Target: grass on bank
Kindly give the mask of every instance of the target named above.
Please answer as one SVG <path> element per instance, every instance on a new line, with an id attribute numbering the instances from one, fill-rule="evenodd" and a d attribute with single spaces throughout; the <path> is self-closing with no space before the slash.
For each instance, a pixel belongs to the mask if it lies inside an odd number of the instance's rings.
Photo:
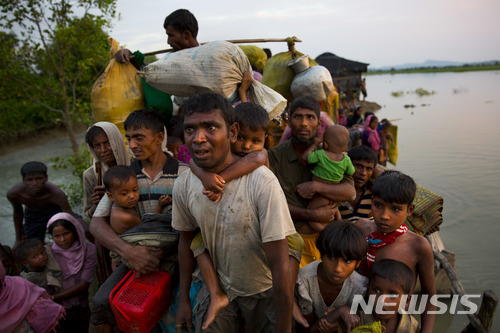
<path id="1" fill-rule="evenodd" d="M 391 74 L 398 74 L 421 73 L 429 73 L 452 72 L 456 72 L 479 71 L 485 71 L 500 70 L 500 64 L 495 65 L 477 66 L 470 66 L 466 65 L 458 67 L 436 67 L 416 68 L 397 70 L 393 69 L 389 70 L 381 70 L 369 71 L 363 75 Z"/>

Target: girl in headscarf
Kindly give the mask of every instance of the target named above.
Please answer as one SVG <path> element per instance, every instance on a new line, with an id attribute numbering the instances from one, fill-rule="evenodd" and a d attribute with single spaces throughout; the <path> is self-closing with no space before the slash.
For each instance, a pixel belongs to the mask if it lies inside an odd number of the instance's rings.
<path id="1" fill-rule="evenodd" d="M 48 231 L 54 242 L 51 247 L 53 254 L 61 269 L 62 273 L 62 287 L 61 291 L 53 296 L 53 300 L 63 305 L 66 310 L 66 319 L 61 324 L 61 331 L 82 332 L 88 332 L 90 316 L 90 310 L 88 300 L 88 289 L 94 277 L 97 260 L 95 246 L 91 243 L 85 242 L 85 234 L 82 226 L 72 215 L 65 213 L 58 213 L 51 218 L 47 225 Z"/>
<path id="2" fill-rule="evenodd" d="M 43 289 L 20 277 L 16 277 L 6 276 L 4 268 L 0 261 L 0 333 L 8 333 L 13 332 L 17 333 L 26 332 L 31 332 L 42 333 L 54 331 L 59 321 L 64 315 L 64 308 L 60 305 L 53 302 L 50 295 Z"/>
<path id="3" fill-rule="evenodd" d="M 107 122 L 99 122 L 88 128 L 85 138 L 87 147 L 93 158 L 93 163 L 91 167 L 86 170 L 83 174 L 84 202 L 84 212 L 87 217 L 91 219 L 99 201 L 105 193 L 104 185 L 98 182 L 109 168 L 116 165 L 130 165 L 130 157 L 123 138 L 119 130 L 114 124 Z"/>
<path id="4" fill-rule="evenodd" d="M 378 118 L 373 115 L 369 115 L 365 121 L 364 130 L 362 137 L 362 143 L 368 146 L 378 155 L 380 147 L 381 142 L 379 134 L 377 130 L 378 124 Z"/>

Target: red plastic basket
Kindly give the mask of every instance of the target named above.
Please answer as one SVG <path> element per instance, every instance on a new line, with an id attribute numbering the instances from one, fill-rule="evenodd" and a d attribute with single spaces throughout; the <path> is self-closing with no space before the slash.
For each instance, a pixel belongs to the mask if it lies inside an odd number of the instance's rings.
<path id="1" fill-rule="evenodd" d="M 120 282 L 113 290 L 110 295 L 110 302 L 119 330 L 126 332 L 139 332 L 143 333 L 150 332 L 158 322 L 167 309 L 171 301 L 171 274 L 160 271 L 141 276 L 137 278 L 135 271 L 131 270 Z"/>

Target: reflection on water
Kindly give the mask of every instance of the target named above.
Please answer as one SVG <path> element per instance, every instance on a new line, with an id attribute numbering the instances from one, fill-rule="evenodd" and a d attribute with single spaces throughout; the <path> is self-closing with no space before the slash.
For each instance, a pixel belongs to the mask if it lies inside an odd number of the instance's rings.
<path id="1" fill-rule="evenodd" d="M 493 216 L 497 199 L 500 195 L 500 145 L 498 126 L 500 122 L 500 71 L 485 72 L 424 74 L 380 75 L 367 77 L 367 87 L 370 99 L 385 107 L 376 113 L 379 118 L 402 119 L 396 122 L 399 127 L 398 140 L 399 152 L 398 169 L 413 176 L 416 181 L 444 197 L 443 223 L 440 234 L 447 248 L 456 253 L 456 266 L 460 280 L 468 293 L 478 294 L 487 289 L 493 289 L 498 296 L 500 292 L 497 281 L 500 276 L 500 266 L 493 264 L 500 249 L 498 239 L 500 225 Z M 438 314 L 436 332 L 459 332 L 468 321 L 465 315 L 457 315 L 450 319 Z M 437 92 L 433 95 L 421 97 L 410 93 L 398 98 L 390 96 L 393 91 L 413 91 L 418 88 Z M 500 331 L 500 321 L 497 316 L 492 331 Z M 415 108 L 404 108 L 408 104 L 414 104 Z"/>
<path id="2" fill-rule="evenodd" d="M 500 251 L 499 233 L 500 225 L 493 216 L 500 193 L 500 148 L 499 144 L 500 104 L 500 71 L 485 72 L 382 75 L 367 77 L 367 87 L 370 101 L 374 101 L 384 107 L 376 113 L 379 118 L 398 119 L 399 133 L 398 137 L 399 157 L 397 169 L 409 174 L 419 183 L 444 197 L 444 221 L 440 234 L 447 248 L 456 253 L 456 268 L 467 293 L 479 294 L 486 289 L 492 289 L 500 296 L 500 291 L 497 282 L 500 276 L 500 266 L 494 264 L 495 258 Z M 0 186 L 3 193 L 20 180 L 19 168 L 28 160 L 46 160 L 46 156 L 70 155 L 68 139 L 62 139 L 42 146 L 35 147 L 0 157 Z M 0 242 L 12 245 L 14 239 L 12 208 L 3 195 L 0 199 Z M 438 315 L 435 332 L 459 332 L 469 322 L 465 315 L 448 316 Z M 57 184 L 73 181 L 69 172 L 55 172 L 49 167 L 49 179 Z M 391 92 L 399 91 L 410 92 L 418 88 L 437 92 L 433 95 L 422 97 L 409 93 L 397 98 L 391 96 Z M 498 315 L 492 331 L 500 331 L 500 320 Z M 404 108 L 405 104 L 414 104 L 415 108 Z"/>

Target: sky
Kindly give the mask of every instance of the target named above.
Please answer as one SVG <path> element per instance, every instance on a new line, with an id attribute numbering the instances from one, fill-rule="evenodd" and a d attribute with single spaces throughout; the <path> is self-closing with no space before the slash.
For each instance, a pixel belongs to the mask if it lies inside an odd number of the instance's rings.
<path id="1" fill-rule="evenodd" d="M 327 51 L 341 57 L 371 64 L 369 68 L 374 68 L 435 60 L 465 62 L 476 62 L 500 59 L 500 0 L 420 0 L 416 1 L 394 0 L 318 0 L 308 1 L 289 0 L 255 1 L 201 0 L 151 0 L 140 2 L 129 0 L 117 0 L 117 11 L 120 15 L 113 22 L 110 34 L 119 44 L 133 50 L 147 52 L 169 48 L 163 25 L 164 18 L 173 11 L 180 8 L 188 9 L 196 16 L 199 26 L 198 42 L 206 42 L 218 40 L 297 37 L 304 42 L 296 44 L 296 49 L 314 58 Z M 254 45 L 270 48 L 274 54 L 287 51 L 286 43 L 266 43 Z"/>

